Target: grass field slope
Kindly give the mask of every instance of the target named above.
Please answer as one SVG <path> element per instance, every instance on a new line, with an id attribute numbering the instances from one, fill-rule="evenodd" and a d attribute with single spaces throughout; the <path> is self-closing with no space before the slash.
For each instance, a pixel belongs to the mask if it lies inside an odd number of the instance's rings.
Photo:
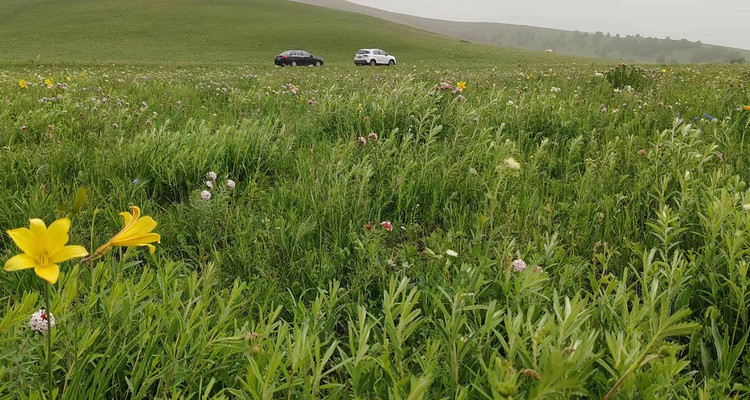
<path id="1" fill-rule="evenodd" d="M 4 1 L 0 42 L 8 49 L 0 66 L 0 377 L 0 399 L 202 399 L 206 400 L 347 399 L 564 399 L 746 399 L 750 394 L 750 109 L 747 68 L 734 65 L 647 67 L 599 64 L 466 43 L 371 18 L 286 2 L 194 1 Z M 275 68 L 271 56 L 287 47 L 303 47 L 328 58 L 321 68 Z M 396 67 L 354 67 L 351 48 L 382 46 L 400 57 Z M 327 36 L 284 28 L 284 21 L 309 22 Z M 435 59 L 436 48 L 451 55 Z"/>
<path id="2" fill-rule="evenodd" d="M 470 59 L 488 64 L 508 64 L 527 61 L 538 56 L 528 52 L 467 43 L 396 23 L 367 16 L 281 0 L 74 0 L 62 2 L 50 0 L 4 0 L 0 5 L 0 61 L 88 63 L 103 62 L 134 63 L 268 63 L 283 50 L 301 48 L 323 57 L 327 64 L 351 63 L 357 49 L 365 47 L 379 47 L 397 55 L 399 63 L 447 63 L 460 59 Z"/>

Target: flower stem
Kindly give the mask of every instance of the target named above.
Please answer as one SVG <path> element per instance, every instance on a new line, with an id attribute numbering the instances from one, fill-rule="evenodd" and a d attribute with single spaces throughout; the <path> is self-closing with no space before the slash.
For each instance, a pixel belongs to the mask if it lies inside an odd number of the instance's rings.
<path id="1" fill-rule="evenodd" d="M 51 284 L 48 282 L 46 282 L 46 286 L 45 297 L 47 309 L 46 308 L 47 320 L 47 351 L 48 387 L 50 398 L 52 395 L 53 384 L 52 375 L 51 352 L 51 337 L 52 333 L 51 328 L 51 311 L 50 290 Z"/>

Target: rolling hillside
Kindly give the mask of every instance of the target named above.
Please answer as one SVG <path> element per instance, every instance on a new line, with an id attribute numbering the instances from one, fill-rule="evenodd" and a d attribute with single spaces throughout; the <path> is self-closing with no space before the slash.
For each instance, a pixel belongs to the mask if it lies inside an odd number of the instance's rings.
<path id="1" fill-rule="evenodd" d="M 658 63 L 690 63 L 739 61 L 743 59 L 750 61 L 750 51 L 681 40 L 673 40 L 642 37 L 635 32 L 628 36 L 611 36 L 603 32 L 591 33 L 499 23 L 469 22 L 460 22 L 423 18 L 386 11 L 360 5 L 343 0 L 295 0 L 301 2 L 354 12 L 408 25 L 432 32 L 459 38 L 502 46 L 541 51 L 552 49 L 558 53 L 578 56 L 603 58 L 619 60 Z"/>
<path id="2" fill-rule="evenodd" d="M 355 50 L 364 47 L 381 47 L 397 55 L 400 64 L 416 65 L 431 62 L 438 56 L 443 64 L 452 60 L 472 60 L 490 65 L 514 63 L 544 56 L 535 53 L 472 43 L 427 32 L 400 24 L 357 14 L 283 0 L 75 0 L 62 2 L 51 0 L 3 0 L 0 7 L 0 62 L 81 63 L 115 62 L 120 63 L 269 63 L 275 54 L 290 48 L 302 48 L 325 58 L 327 64 L 350 64 Z"/>

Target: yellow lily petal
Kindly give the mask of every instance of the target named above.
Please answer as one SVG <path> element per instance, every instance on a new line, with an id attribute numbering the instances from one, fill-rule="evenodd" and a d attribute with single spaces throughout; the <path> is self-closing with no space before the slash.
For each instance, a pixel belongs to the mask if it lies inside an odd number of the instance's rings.
<path id="1" fill-rule="evenodd" d="M 30 228 L 29 228 L 32 233 L 38 237 L 43 237 L 45 236 L 47 227 L 43 220 L 35 218 L 29 220 L 30 222 Z"/>
<path id="2" fill-rule="evenodd" d="M 115 241 L 119 242 L 142 236 L 152 231 L 158 224 L 150 217 L 143 217 L 132 223 L 130 225 L 128 228 L 122 230 L 116 237 Z"/>
<path id="3" fill-rule="evenodd" d="M 36 259 L 26 254 L 20 254 L 13 257 L 6 261 L 4 268 L 4 270 L 9 271 L 16 271 L 24 269 L 33 268 L 37 268 Z"/>
<path id="4" fill-rule="evenodd" d="M 139 207 L 135 206 L 130 206 L 129 208 L 131 209 L 132 213 L 131 221 L 128 221 L 127 221 L 126 225 L 127 225 L 133 222 L 132 221 L 136 221 L 139 219 L 140 215 L 141 212 Z"/>
<path id="5" fill-rule="evenodd" d="M 26 228 L 9 229 L 7 232 L 18 248 L 25 253 L 34 256 L 40 255 L 44 249 L 30 229 Z"/>
<path id="6" fill-rule="evenodd" d="M 49 264 L 45 266 L 37 266 L 35 269 L 35 273 L 41 278 L 47 281 L 52 284 L 56 283 L 59 277 L 59 266 L 56 264 Z"/>
<path id="7" fill-rule="evenodd" d="M 68 232 L 70 228 L 70 220 L 67 218 L 60 218 L 52 223 L 47 229 L 46 235 L 47 239 L 47 250 L 49 254 L 54 254 L 65 246 L 69 239 Z"/>
<path id="8" fill-rule="evenodd" d="M 150 253 L 153 254 L 154 254 L 156 248 L 154 248 L 156 247 L 150 244 L 145 244 L 146 247 L 148 247 Z"/>
<path id="9" fill-rule="evenodd" d="M 72 245 L 68 246 L 63 247 L 55 253 L 51 255 L 49 259 L 50 263 L 57 263 L 66 261 L 70 259 L 80 257 L 84 257 L 88 255 L 88 251 L 84 247 L 76 245 Z"/>
<path id="10" fill-rule="evenodd" d="M 118 246 L 123 246 L 127 247 L 143 245 L 155 242 L 160 243 L 160 235 L 155 233 L 149 233 L 139 236 L 133 237 L 129 237 L 122 240 L 113 241 L 111 245 Z"/>
<path id="11" fill-rule="evenodd" d="M 132 216 L 130 213 L 126 212 L 121 212 L 120 215 L 122 216 L 124 223 L 124 227 L 126 227 L 130 224 L 132 220 Z"/>

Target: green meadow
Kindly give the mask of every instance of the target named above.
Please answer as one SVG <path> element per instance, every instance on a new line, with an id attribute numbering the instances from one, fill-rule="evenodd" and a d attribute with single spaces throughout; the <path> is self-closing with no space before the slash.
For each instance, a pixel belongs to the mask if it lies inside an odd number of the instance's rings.
<path id="1" fill-rule="evenodd" d="M 38 276 L 40 268 L 0 272 L 0 399 L 122 399 L 696 399 L 743 398 L 750 394 L 750 276 L 750 192 L 749 188 L 750 72 L 741 66 L 626 66 L 467 43 L 362 16 L 280 1 L 8 1 L 0 6 L 0 222 L 0 261 L 30 253 L 37 265 L 57 258 L 33 250 L 53 247 L 53 237 L 19 245 L 12 237 L 38 217 L 48 225 L 69 216 L 68 244 L 82 246 L 90 254 L 109 243 L 112 247 L 99 258 L 63 260 L 54 286 Z M 155 251 L 113 237 L 130 220 L 119 215 L 132 205 L 157 222 Z M 274 68 L 272 56 L 289 48 L 302 48 L 327 59 L 323 68 Z M 354 67 L 352 57 L 360 47 L 381 47 L 398 57 L 396 67 Z M 49 307 L 56 326 L 38 325 L 38 310 Z M 309 21 L 316 34 L 291 29 Z"/>

